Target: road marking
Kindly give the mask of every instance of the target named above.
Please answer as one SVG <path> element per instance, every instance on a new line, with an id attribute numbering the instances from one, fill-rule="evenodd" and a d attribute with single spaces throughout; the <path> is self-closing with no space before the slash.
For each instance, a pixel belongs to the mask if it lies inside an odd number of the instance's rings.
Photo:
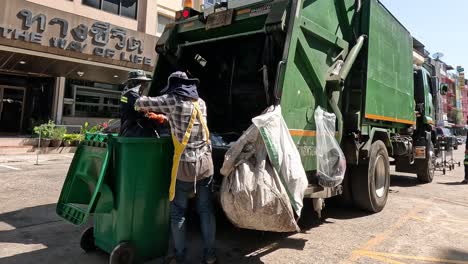
<path id="1" fill-rule="evenodd" d="M 431 221 L 431 220 L 418 217 L 414 216 L 413 219 L 418 221 L 430 223 L 437 223 L 439 224 L 438 228 L 441 228 L 447 231 L 455 233 L 455 234 L 464 236 L 468 237 L 468 234 L 462 233 L 458 230 L 455 230 L 449 227 L 442 225 L 446 223 L 446 222 L 439 220 Z M 465 223 L 466 225 L 466 222 Z"/>
<path id="2" fill-rule="evenodd" d="M 431 219 L 414 216 L 413 218 L 420 221 L 431 222 L 435 222 L 445 224 L 448 222 L 451 222 L 455 224 L 461 223 L 462 224 L 468 225 L 468 220 L 450 219 L 452 218 L 440 219 L 435 219 L 435 221 L 431 220 Z M 451 215 L 450 217 L 452 217 Z"/>
<path id="3" fill-rule="evenodd" d="M 364 254 L 361 256 L 366 257 L 381 261 L 382 262 L 392 264 L 405 264 L 405 263 L 388 258 L 375 255 L 365 254 L 364 256 Z"/>
<path id="4" fill-rule="evenodd" d="M 362 250 L 358 250 L 353 252 L 353 254 L 374 258 L 374 257 L 391 258 L 401 259 L 408 260 L 413 260 L 420 261 L 437 263 L 452 264 L 468 264 L 468 261 L 461 260 L 445 259 L 429 257 L 415 256 L 397 254 L 389 253 L 377 252 Z M 397 262 L 386 262 L 389 263 L 399 263 Z"/>
<path id="5" fill-rule="evenodd" d="M 456 205 L 467 207 L 468 207 L 468 204 L 466 203 L 461 202 L 457 201 L 453 201 L 442 198 L 436 197 L 433 198 L 433 199 L 449 203 Z"/>
<path id="6" fill-rule="evenodd" d="M 20 170 L 22 169 L 18 168 L 6 165 L 0 165 L 0 167 L 1 167 L 13 170 Z"/>
<path id="7" fill-rule="evenodd" d="M 366 242 L 357 252 L 361 250 L 369 250 L 377 246 L 386 240 L 394 232 L 400 228 L 404 225 L 415 216 L 419 213 L 426 209 L 430 205 L 429 201 L 420 207 L 414 208 L 407 213 L 401 216 L 396 223 L 388 228 L 384 231 L 378 234 L 373 238 Z M 351 255 L 344 263 L 356 262 L 363 256 L 355 253 L 356 251 L 351 254 Z"/>
<path id="8" fill-rule="evenodd" d="M 73 158 L 74 156 L 73 155 L 69 155 L 63 154 L 62 156 L 69 158 Z"/>

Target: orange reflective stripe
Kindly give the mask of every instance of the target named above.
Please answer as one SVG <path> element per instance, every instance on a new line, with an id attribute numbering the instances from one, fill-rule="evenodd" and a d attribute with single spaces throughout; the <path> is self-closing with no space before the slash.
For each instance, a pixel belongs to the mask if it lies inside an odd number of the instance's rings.
<path id="1" fill-rule="evenodd" d="M 310 130 L 304 130 L 294 129 L 290 129 L 289 131 L 291 136 L 295 136 L 312 137 L 316 137 L 316 131 Z"/>
<path id="2" fill-rule="evenodd" d="M 377 115 L 371 114 L 367 114 L 366 112 L 365 118 L 370 119 L 384 121 L 400 123 L 413 125 L 417 123 L 414 121 L 402 119 L 390 117 Z"/>

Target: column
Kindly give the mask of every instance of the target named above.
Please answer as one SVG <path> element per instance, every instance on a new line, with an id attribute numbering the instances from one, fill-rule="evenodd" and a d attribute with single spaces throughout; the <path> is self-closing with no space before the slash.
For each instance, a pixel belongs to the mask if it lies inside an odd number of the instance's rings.
<path id="1" fill-rule="evenodd" d="M 53 118 L 56 124 L 62 124 L 63 111 L 63 107 L 65 88 L 65 82 L 66 78 L 64 77 L 56 77 L 55 79 L 54 100 L 53 113 L 52 111 L 53 117 Z"/>

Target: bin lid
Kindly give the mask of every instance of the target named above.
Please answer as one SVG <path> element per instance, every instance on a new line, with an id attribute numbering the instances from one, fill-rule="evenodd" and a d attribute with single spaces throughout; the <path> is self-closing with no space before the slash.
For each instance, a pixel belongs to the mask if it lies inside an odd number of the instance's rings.
<path id="1" fill-rule="evenodd" d="M 112 144 L 108 144 L 113 135 L 98 134 L 94 135 L 87 134 L 84 141 L 78 146 L 64 182 L 62 190 L 57 204 L 56 211 L 57 214 L 72 224 L 79 225 L 86 223 L 89 216 L 96 208 L 98 200 L 112 200 L 112 193 L 102 193 L 102 189 L 110 158 Z M 110 188 L 104 188 L 106 192 L 110 192 Z"/>

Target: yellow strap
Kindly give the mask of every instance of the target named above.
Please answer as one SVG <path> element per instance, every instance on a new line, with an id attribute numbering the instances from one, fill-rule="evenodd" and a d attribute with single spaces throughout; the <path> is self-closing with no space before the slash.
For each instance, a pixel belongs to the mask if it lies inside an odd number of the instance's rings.
<path id="1" fill-rule="evenodd" d="M 121 100 L 120 101 L 124 103 L 127 103 L 128 102 L 128 98 L 125 96 L 121 96 Z"/>
<path id="2" fill-rule="evenodd" d="M 171 174 L 171 180 L 169 192 L 169 201 L 173 201 L 175 197 L 175 188 L 179 165 L 182 154 L 186 147 L 190 138 L 191 133 L 197 116 L 198 111 L 196 105 L 192 113 L 191 118 L 183 139 L 182 142 L 179 142 L 176 136 L 172 133 L 172 137 L 174 145 L 174 149 L 173 164 Z"/>
<path id="3" fill-rule="evenodd" d="M 203 128 L 204 128 L 206 137 L 208 142 L 210 141 L 210 133 L 208 127 L 205 122 L 204 119 L 202 111 L 201 112 L 200 107 L 198 101 L 193 103 L 196 110 L 198 118 Z"/>

